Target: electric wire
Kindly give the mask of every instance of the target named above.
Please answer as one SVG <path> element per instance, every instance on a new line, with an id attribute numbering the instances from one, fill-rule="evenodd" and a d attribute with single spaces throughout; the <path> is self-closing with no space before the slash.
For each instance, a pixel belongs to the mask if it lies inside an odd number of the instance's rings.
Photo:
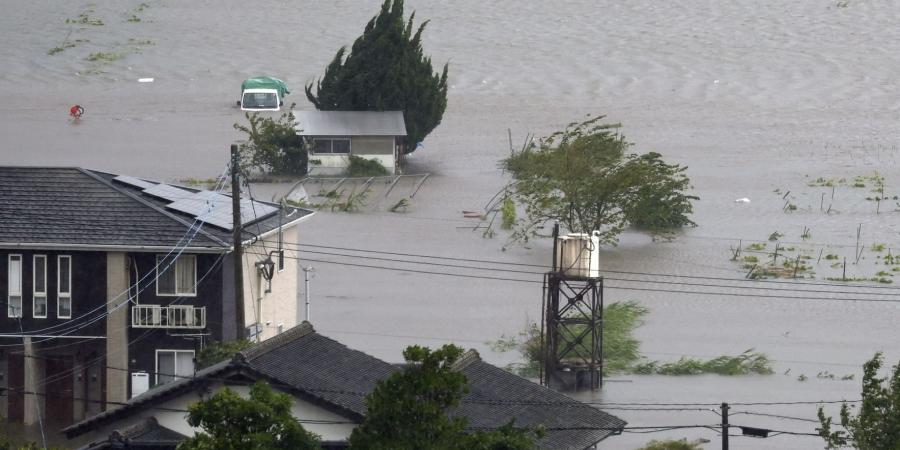
<path id="1" fill-rule="evenodd" d="M 775 284 L 813 286 L 846 287 L 881 290 L 900 291 L 900 287 L 846 283 L 827 283 L 807 281 L 767 280 L 690 275 L 644 272 L 626 271 L 606 269 L 601 269 L 600 272 L 628 275 L 632 275 L 712 280 L 735 282 L 763 284 Z M 305 247 L 365 253 L 370 253 L 428 259 L 437 259 L 464 262 L 468 262 L 488 264 L 497 264 L 507 266 L 532 267 L 541 269 L 545 271 L 550 270 L 548 266 L 539 264 L 521 263 L 509 261 L 451 257 L 444 256 L 385 251 L 321 245 L 296 242 L 286 242 L 283 244 L 298 247 Z"/>
<path id="2" fill-rule="evenodd" d="M 791 296 L 764 294 L 712 291 L 682 290 L 647 288 L 605 284 L 606 288 L 630 291 L 641 291 L 682 294 L 713 295 L 731 297 L 741 297 L 764 298 L 791 300 L 840 301 L 895 303 L 900 303 L 900 299 L 895 300 L 889 299 L 875 299 L 855 297 L 845 298 L 809 296 Z M 316 259 L 306 258 L 295 256 L 285 256 L 285 258 L 319 263 L 404 272 L 437 275 L 463 278 L 538 284 L 542 284 L 542 281 L 516 278 L 494 277 L 423 270 L 392 267 Z M 685 284 L 672 282 L 671 284 L 680 285 Z M 651 282 L 639 281 L 646 284 Z M 413 264 L 416 262 L 407 262 Z"/>
<path id="3" fill-rule="evenodd" d="M 764 291 L 809 292 L 813 293 L 869 295 L 896 296 L 900 297 L 900 293 L 869 293 L 854 291 L 804 289 L 800 290 L 792 288 L 772 287 L 763 286 L 758 287 L 686 282 L 680 282 L 656 280 L 643 280 L 609 277 L 604 277 L 604 280 L 637 283 L 648 283 L 705 287 L 736 289 L 748 289 Z M 405 260 L 393 258 L 375 257 L 307 250 L 299 250 L 298 253 L 306 253 L 342 257 L 414 264 L 465 269 L 471 270 L 500 272 L 535 275 L 544 275 L 540 272 L 524 271 L 511 269 L 465 266 L 459 265 Z"/>

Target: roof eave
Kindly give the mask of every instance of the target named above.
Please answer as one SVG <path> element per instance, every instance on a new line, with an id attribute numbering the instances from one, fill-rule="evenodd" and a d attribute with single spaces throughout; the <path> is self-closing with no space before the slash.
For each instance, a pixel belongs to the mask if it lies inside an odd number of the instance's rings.
<path id="1" fill-rule="evenodd" d="M 173 246 L 149 245 L 123 245 L 101 244 L 80 244 L 58 243 L 22 242 L 0 242 L 0 249 L 46 250 L 96 251 L 110 252 L 113 251 L 122 252 L 126 251 L 143 252 L 158 252 L 163 251 L 168 252 L 172 250 Z M 231 247 L 215 247 L 183 247 L 183 253 L 226 253 L 231 251 Z"/>

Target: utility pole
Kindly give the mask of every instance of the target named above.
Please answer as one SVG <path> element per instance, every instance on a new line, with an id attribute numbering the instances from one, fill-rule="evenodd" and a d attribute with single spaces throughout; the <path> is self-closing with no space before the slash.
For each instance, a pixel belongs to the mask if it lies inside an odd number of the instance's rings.
<path id="1" fill-rule="evenodd" d="M 729 426 L 728 417 L 729 405 L 723 402 L 721 405 L 722 427 L 722 450 L 729 450 Z"/>
<path id="2" fill-rule="evenodd" d="M 310 320 L 310 272 L 314 272 L 315 269 L 311 266 L 303 268 L 305 276 L 305 320 L 309 322 Z"/>
<path id="3" fill-rule="evenodd" d="M 232 143 L 231 148 L 231 183 L 233 222 L 233 247 L 235 299 L 235 311 L 236 339 L 240 340 L 245 338 L 244 297 L 242 253 L 242 234 L 240 200 L 240 181 L 239 176 L 240 164 L 238 146 Z"/>

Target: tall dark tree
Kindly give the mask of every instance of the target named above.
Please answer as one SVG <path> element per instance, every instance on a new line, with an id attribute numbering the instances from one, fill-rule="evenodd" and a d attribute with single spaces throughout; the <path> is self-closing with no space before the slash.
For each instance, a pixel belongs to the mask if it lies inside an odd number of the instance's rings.
<path id="1" fill-rule="evenodd" d="M 403 0 L 385 0 L 378 15 L 369 21 L 362 35 L 354 42 L 350 54 L 346 54 L 346 47 L 342 47 L 328 66 L 323 77 L 314 84 L 306 85 L 306 97 L 320 110 L 363 111 L 379 111 L 402 110 L 407 128 L 408 143 L 406 153 L 410 152 L 440 123 L 446 107 L 447 81 L 448 67 L 445 63 L 442 73 L 434 73 L 430 58 L 424 55 L 420 39 L 428 21 L 423 22 L 417 29 L 413 28 L 414 13 L 404 22 Z"/>
<path id="2" fill-rule="evenodd" d="M 467 378 L 452 368 L 453 364 L 462 354 L 462 349 L 452 345 L 446 345 L 432 352 L 427 348 L 416 346 L 408 347 L 403 353 L 408 364 L 404 369 L 383 380 L 379 381 L 374 391 L 366 398 L 367 414 L 363 423 L 353 430 L 349 442 L 352 449 L 363 450 L 523 450 L 535 448 L 534 436 L 540 436 L 542 431 L 533 432 L 515 428 L 511 422 L 498 430 L 465 433 L 466 421 L 464 417 L 449 417 L 448 410 L 457 406 L 467 389 Z"/>

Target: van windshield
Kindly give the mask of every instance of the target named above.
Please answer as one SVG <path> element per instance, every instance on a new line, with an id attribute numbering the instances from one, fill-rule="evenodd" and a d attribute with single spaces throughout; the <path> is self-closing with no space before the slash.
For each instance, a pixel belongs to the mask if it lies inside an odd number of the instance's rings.
<path id="1" fill-rule="evenodd" d="M 245 93 L 242 102 L 242 107 L 246 109 L 276 109 L 279 107 L 276 94 L 274 93 Z"/>

